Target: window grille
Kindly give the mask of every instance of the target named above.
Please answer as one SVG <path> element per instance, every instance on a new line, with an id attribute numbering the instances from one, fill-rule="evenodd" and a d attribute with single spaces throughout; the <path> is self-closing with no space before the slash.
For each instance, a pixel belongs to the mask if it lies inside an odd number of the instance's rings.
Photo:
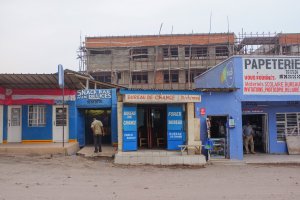
<path id="1" fill-rule="evenodd" d="M 276 116 L 277 137 L 277 141 L 285 141 L 285 135 L 288 134 L 299 134 L 300 122 L 300 113 L 277 113 Z"/>
<path id="2" fill-rule="evenodd" d="M 46 106 L 42 105 L 30 105 L 28 108 L 28 126 L 31 127 L 42 127 L 46 126 Z"/>

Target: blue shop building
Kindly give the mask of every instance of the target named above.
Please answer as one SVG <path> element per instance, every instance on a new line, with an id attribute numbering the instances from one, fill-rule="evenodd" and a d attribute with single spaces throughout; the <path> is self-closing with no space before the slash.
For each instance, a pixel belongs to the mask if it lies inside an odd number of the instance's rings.
<path id="1" fill-rule="evenodd" d="M 180 150 L 178 145 L 189 144 L 201 144 L 199 134 L 200 129 L 199 124 L 200 122 L 198 118 L 195 118 L 194 107 L 195 102 L 201 102 L 201 97 L 200 92 L 194 91 L 172 90 L 149 90 L 127 89 L 120 89 L 120 96 L 123 100 L 118 103 L 118 151 L 136 151 L 142 149 Z"/>
<path id="2" fill-rule="evenodd" d="M 287 146 L 285 134 L 290 133 L 300 133 L 300 57 L 291 57 L 281 56 L 275 57 L 261 56 L 234 56 L 212 68 L 206 72 L 195 78 L 195 82 L 197 90 L 202 92 L 202 101 L 195 104 L 196 115 L 200 120 L 201 133 L 200 135 L 202 142 L 213 141 L 214 148 L 209 151 L 209 156 L 217 158 L 225 158 L 242 160 L 244 151 L 243 148 L 243 126 L 248 122 L 251 124 L 255 132 L 254 138 L 255 150 L 258 153 L 275 154 L 287 154 Z"/>
<path id="3" fill-rule="evenodd" d="M 103 136 L 102 141 L 103 144 L 113 145 L 117 146 L 117 88 L 112 89 L 91 89 L 77 90 L 76 99 L 76 110 L 77 132 L 77 136 L 80 147 L 93 144 L 93 137 L 92 132 L 90 127 L 94 117 L 99 120 L 103 123 L 105 135 Z"/>
<path id="4" fill-rule="evenodd" d="M 93 118 L 99 119 L 103 122 L 106 135 L 105 135 L 102 143 L 112 145 L 117 144 L 117 91 L 121 86 L 96 81 L 90 76 L 69 70 L 65 70 L 64 81 L 65 79 L 64 90 L 58 86 L 57 74 L 0 74 L 0 144 L 15 143 L 78 143 L 82 147 L 93 143 L 91 130 L 90 126 Z"/>

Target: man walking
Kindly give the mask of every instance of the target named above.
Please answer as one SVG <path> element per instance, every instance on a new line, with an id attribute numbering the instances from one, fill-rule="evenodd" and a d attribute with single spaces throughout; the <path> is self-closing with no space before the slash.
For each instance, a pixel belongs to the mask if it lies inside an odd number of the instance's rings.
<path id="1" fill-rule="evenodd" d="M 246 152 L 247 155 L 249 153 L 249 149 L 248 147 L 250 143 L 251 149 L 251 153 L 254 154 L 255 154 L 254 147 L 254 143 L 253 139 L 254 131 L 252 127 L 249 122 L 247 122 L 247 126 L 246 124 L 243 128 L 244 144 Z"/>
<path id="2" fill-rule="evenodd" d="M 93 131 L 94 141 L 94 145 L 95 149 L 94 152 L 97 153 L 98 151 L 99 150 L 99 152 L 102 152 L 101 144 L 102 142 L 102 136 L 104 135 L 104 131 L 102 122 L 101 121 L 96 119 L 97 118 L 93 118 L 93 123 L 92 121 L 91 127 Z M 99 149 L 98 148 L 99 146 Z"/>

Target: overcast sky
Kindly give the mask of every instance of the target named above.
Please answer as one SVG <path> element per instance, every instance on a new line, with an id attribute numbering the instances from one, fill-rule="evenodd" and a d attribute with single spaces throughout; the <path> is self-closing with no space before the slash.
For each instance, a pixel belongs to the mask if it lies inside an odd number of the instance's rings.
<path id="1" fill-rule="evenodd" d="M 180 33 L 208 33 L 210 25 L 210 16 L 212 12 L 211 32 L 228 32 L 227 16 L 229 20 L 229 30 L 238 34 L 242 29 L 246 32 L 299 32 L 300 6 L 300 0 L 224 0 L 150 0 L 146 1 L 142 0 L 25 0 L 0 0 L 0 62 L 1 73 L 56 73 L 57 65 L 61 64 L 66 68 L 78 71 L 77 49 L 80 43 L 80 33 L 83 37 L 88 36 L 144 35 L 158 34 L 161 23 L 163 23 L 161 34 L 170 34 L 173 26 L 173 34 Z"/>

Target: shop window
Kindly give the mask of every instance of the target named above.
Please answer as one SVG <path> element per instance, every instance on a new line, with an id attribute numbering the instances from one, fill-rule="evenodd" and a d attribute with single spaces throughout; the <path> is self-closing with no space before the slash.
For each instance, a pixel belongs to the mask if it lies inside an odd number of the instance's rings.
<path id="1" fill-rule="evenodd" d="M 28 126 L 31 127 L 42 127 L 46 126 L 46 106 L 42 105 L 30 105 L 28 108 Z"/>
<path id="2" fill-rule="evenodd" d="M 144 60 L 148 59 L 148 49 L 146 48 L 136 48 L 134 50 L 133 48 L 130 52 L 131 58 L 131 60 Z"/>
<path id="3" fill-rule="evenodd" d="M 229 55 L 229 51 L 227 46 L 217 46 L 215 50 L 215 53 L 217 57 L 220 56 L 224 56 L 228 57 Z"/>
<path id="4" fill-rule="evenodd" d="M 163 48 L 163 55 L 164 59 L 178 59 L 178 48 L 176 47 L 171 47 L 169 48 Z"/>
<path id="5" fill-rule="evenodd" d="M 191 56 L 192 59 L 201 59 L 201 58 L 209 56 L 208 55 L 208 48 L 206 47 L 185 47 L 185 57 L 187 57 Z"/>
<path id="6" fill-rule="evenodd" d="M 104 82 L 107 83 L 111 83 L 111 73 L 93 73 L 95 74 L 91 74 L 96 81 Z"/>
<path id="7" fill-rule="evenodd" d="M 90 54 L 93 55 L 110 55 L 111 54 L 111 50 L 90 50 Z"/>
<path id="8" fill-rule="evenodd" d="M 169 83 L 170 80 L 172 83 L 178 83 L 179 81 L 179 72 L 177 71 L 172 71 L 169 73 L 170 72 L 165 72 L 164 75 L 164 83 Z"/>
<path id="9" fill-rule="evenodd" d="M 143 72 L 141 73 L 133 73 L 132 76 L 132 83 L 135 84 L 141 84 L 148 83 L 148 76 L 147 72 Z"/>
<path id="10" fill-rule="evenodd" d="M 285 136 L 286 134 L 290 134 L 294 135 L 299 134 L 300 120 L 300 113 L 277 113 L 276 116 L 277 137 L 277 141 L 285 141 Z"/>

